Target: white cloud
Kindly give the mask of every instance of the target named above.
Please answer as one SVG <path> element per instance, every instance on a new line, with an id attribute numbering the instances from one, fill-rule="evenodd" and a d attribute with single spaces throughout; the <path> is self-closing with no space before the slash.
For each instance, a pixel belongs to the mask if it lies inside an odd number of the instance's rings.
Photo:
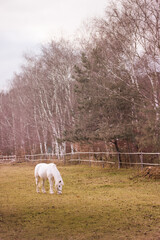
<path id="1" fill-rule="evenodd" d="M 20 66 L 23 62 L 22 56 L 24 52 L 32 50 L 32 51 L 41 43 L 47 42 L 52 38 L 62 35 L 67 36 L 65 37 L 71 36 L 85 19 L 103 14 L 108 1 L 109 0 L 33 0 L 0 0 L 0 65 L 1 63 L 0 72 L 0 90 L 4 88 L 5 82 L 7 85 L 7 79 L 11 77 L 13 72 L 18 70 Z"/>

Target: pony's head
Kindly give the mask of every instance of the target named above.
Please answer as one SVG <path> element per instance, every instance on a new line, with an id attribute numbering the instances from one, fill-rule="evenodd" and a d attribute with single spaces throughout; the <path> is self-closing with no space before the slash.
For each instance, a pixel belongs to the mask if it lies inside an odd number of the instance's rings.
<path id="1" fill-rule="evenodd" d="M 62 194 L 62 186 L 64 185 L 63 180 L 59 180 L 56 186 L 57 190 L 57 194 Z"/>

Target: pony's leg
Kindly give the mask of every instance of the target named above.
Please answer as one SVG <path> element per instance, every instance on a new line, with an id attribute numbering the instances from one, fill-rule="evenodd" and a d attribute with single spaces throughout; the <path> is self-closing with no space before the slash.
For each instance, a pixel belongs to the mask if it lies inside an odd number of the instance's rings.
<path id="1" fill-rule="evenodd" d="M 39 189 L 39 177 L 37 177 L 35 178 L 36 182 L 36 192 L 39 193 L 40 192 Z"/>
<path id="2" fill-rule="evenodd" d="M 45 179 L 42 179 L 42 192 L 45 193 L 46 193 L 45 188 Z"/>
<path id="3" fill-rule="evenodd" d="M 53 183 L 52 178 L 47 179 L 49 180 L 50 188 L 50 194 L 51 194 L 55 193 L 53 191 Z"/>

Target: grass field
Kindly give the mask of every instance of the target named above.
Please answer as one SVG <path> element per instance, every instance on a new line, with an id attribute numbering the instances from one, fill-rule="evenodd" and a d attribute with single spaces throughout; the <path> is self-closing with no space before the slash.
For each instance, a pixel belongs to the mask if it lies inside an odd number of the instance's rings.
<path id="1" fill-rule="evenodd" d="M 34 171 L 34 164 L 17 164 L 15 165 L 0 165 L 0 240 L 87 240 L 97 239 L 108 240 L 130 240 L 134 239 L 153 240 L 160 240 L 160 180 L 155 180 L 133 177 L 136 170 L 126 169 L 118 170 L 98 167 L 80 166 L 58 166 L 65 184 L 62 195 L 50 195 L 48 191 L 49 189 L 48 182 L 46 188 L 47 194 L 37 194 L 35 190 Z"/>

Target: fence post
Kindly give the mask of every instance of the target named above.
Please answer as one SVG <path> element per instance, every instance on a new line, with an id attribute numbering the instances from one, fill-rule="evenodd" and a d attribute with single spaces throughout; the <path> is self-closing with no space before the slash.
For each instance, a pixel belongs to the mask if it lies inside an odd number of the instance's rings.
<path id="1" fill-rule="evenodd" d="M 158 164 L 160 164 L 160 154 L 158 154 Z"/>
<path id="2" fill-rule="evenodd" d="M 118 152 L 118 169 L 122 168 L 121 167 L 121 161 L 120 152 Z"/>
<path id="3" fill-rule="evenodd" d="M 91 161 L 90 152 L 89 155 L 89 164 L 91 167 Z"/>
<path id="4" fill-rule="evenodd" d="M 143 163 L 143 154 L 141 152 L 140 156 L 141 168 L 142 170 L 144 166 Z"/>

